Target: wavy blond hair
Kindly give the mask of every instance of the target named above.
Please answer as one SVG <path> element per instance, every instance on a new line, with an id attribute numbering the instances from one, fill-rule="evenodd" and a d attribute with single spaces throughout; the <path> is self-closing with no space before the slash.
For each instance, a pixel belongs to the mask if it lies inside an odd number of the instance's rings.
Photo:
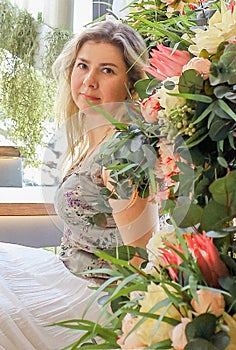
<path id="1" fill-rule="evenodd" d="M 71 83 L 71 74 L 79 51 L 86 41 L 91 41 L 108 43 L 118 47 L 122 55 L 127 68 L 128 83 L 129 89 L 129 94 L 132 99 L 136 99 L 134 84 L 136 81 L 145 77 L 145 73 L 142 68 L 148 64 L 148 55 L 145 42 L 141 36 L 133 29 L 129 26 L 121 22 L 108 20 L 95 23 L 85 28 L 79 35 L 75 35 L 66 45 L 54 63 L 52 68 L 54 77 L 58 86 L 55 104 L 55 112 L 58 125 L 65 124 L 66 128 L 68 149 L 65 157 L 70 164 L 70 167 L 79 162 L 86 153 L 88 148 L 88 139 L 85 132 L 82 115 L 72 99 L 70 81 Z"/>

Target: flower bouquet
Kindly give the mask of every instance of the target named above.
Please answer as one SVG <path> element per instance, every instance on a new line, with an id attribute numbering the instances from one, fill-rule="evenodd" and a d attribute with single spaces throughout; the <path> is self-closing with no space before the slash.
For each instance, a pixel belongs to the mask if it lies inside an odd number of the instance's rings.
<path id="1" fill-rule="evenodd" d="M 132 2 L 133 10 L 128 21 L 139 29 L 151 46 L 150 57 L 150 66 L 145 68 L 148 78 L 135 84 L 140 97 L 138 103 L 130 105 L 129 111 L 130 123 L 118 123 L 107 116 L 115 126 L 116 131 L 112 137 L 103 147 L 97 161 L 109 170 L 115 186 L 113 193 L 106 189 L 101 194 L 109 198 L 128 198 L 135 189 L 143 197 L 154 193 L 159 196 L 162 213 L 169 215 L 168 223 L 150 239 L 146 250 L 126 246 L 107 251 L 95 252 L 99 257 L 108 261 L 111 267 L 99 271 L 107 274 L 111 277 L 97 289 L 88 307 L 92 307 L 92 303 L 101 293 L 101 318 L 94 322 L 84 319 L 61 322 L 63 326 L 83 332 L 79 340 L 69 348 L 76 349 L 82 346 L 86 349 L 122 349 L 231 350 L 236 349 L 236 246 L 235 242 L 236 192 L 236 10 L 234 3 L 204 2 L 199 4 L 162 0 L 164 1 Z M 129 263 L 136 253 L 143 263 L 138 268 Z M 142 15 L 137 16 L 134 5 L 141 6 Z"/>

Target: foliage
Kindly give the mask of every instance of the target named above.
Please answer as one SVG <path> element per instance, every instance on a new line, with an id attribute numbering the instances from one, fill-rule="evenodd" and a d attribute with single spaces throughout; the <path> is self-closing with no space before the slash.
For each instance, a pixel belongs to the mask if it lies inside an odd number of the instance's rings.
<path id="1" fill-rule="evenodd" d="M 113 196 L 128 199 L 136 189 L 140 197 L 145 198 L 150 194 L 150 188 L 154 193 L 156 189 L 154 170 L 157 158 L 156 146 L 159 140 L 159 130 L 156 125 L 145 122 L 138 105 L 126 103 L 127 113 L 124 117 L 127 123 L 118 123 L 114 122 L 116 129 L 111 138 L 101 146 L 100 152 L 95 161 L 110 171 L 111 184 L 114 186 Z M 110 191 L 102 189 L 101 194 L 107 196 L 111 195 Z"/>
<path id="2" fill-rule="evenodd" d="M 7 53 L 3 51 L 1 56 L 2 58 L 2 65 L 0 91 L 0 101 L 3 108 L 3 121 L 7 130 L 9 139 L 16 143 L 20 149 L 21 155 L 25 160 L 24 165 L 30 164 L 34 166 L 38 166 L 37 153 L 37 146 L 42 144 L 42 135 L 44 131 L 43 121 L 52 116 L 53 99 L 55 91 L 55 85 L 49 80 L 39 71 L 21 61 L 20 59 L 14 58 Z"/>
<path id="3" fill-rule="evenodd" d="M 59 54 L 62 50 L 66 42 L 72 37 L 72 33 L 70 31 L 56 28 L 56 29 L 50 31 L 46 34 L 44 38 L 45 42 L 45 52 L 43 58 L 43 70 L 45 74 L 46 75 L 52 78 L 52 72 L 51 68 L 53 63 Z"/>
<path id="4" fill-rule="evenodd" d="M 38 22 L 25 10 L 20 10 L 17 6 L 13 6 L 9 1 L 3 0 L 0 4 L 0 26 L 1 30 L 0 41 L 0 48 L 9 51 L 14 57 L 18 57 L 22 59 L 26 64 L 30 65 L 34 65 L 34 56 L 36 48 L 37 43 L 36 39 L 38 32 Z"/>
<path id="5" fill-rule="evenodd" d="M 50 66 L 62 46 L 69 37 L 63 30 L 51 30 L 50 38 L 48 37 L 43 38 L 46 48 L 45 57 L 39 57 L 39 46 L 38 37 L 41 23 L 37 21 L 25 10 L 20 10 L 17 6 L 13 6 L 8 0 L 2 0 L 0 3 L 0 24 L 1 28 L 0 43 L 0 74 L 1 78 L 0 89 L 0 94 L 1 112 L 0 117 L 7 130 L 0 130 L 3 135 L 7 134 L 8 138 L 19 147 L 21 151 L 21 155 L 24 159 L 24 166 L 30 165 L 35 166 L 39 165 L 37 151 L 37 147 L 42 144 L 42 135 L 44 131 L 44 121 L 51 118 L 56 85 L 52 78 L 50 71 Z M 39 71 L 37 59 L 44 61 L 44 67 Z M 56 43 L 55 47 L 51 45 Z"/>

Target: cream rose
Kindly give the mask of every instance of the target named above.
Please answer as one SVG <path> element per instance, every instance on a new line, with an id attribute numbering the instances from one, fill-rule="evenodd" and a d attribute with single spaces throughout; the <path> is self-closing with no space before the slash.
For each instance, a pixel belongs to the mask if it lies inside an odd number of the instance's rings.
<path id="1" fill-rule="evenodd" d="M 142 341 L 149 346 L 151 345 L 169 338 L 169 335 L 173 328 L 173 326 L 163 321 L 162 320 L 157 330 L 157 320 L 148 319 L 143 322 L 143 324 L 137 329 L 137 333 Z M 139 302 L 141 306 L 140 311 L 143 312 L 150 312 L 150 310 L 160 302 L 168 298 L 165 292 L 161 286 L 152 283 L 148 286 L 148 290 L 145 294 L 144 298 Z M 177 308 L 171 305 L 165 314 L 166 318 L 167 317 L 173 318 L 181 322 L 181 315 Z M 164 311 L 165 307 L 160 307 L 154 314 L 160 315 Z M 174 289 L 168 286 L 170 292 L 174 293 Z"/>

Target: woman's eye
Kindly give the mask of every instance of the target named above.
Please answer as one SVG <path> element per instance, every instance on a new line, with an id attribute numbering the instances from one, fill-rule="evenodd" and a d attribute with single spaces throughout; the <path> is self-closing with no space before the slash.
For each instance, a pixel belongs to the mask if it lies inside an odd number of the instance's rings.
<path id="1" fill-rule="evenodd" d="M 78 66 L 80 69 L 86 69 L 87 65 L 86 67 L 86 64 L 82 63 L 79 63 Z"/>
<path id="2" fill-rule="evenodd" d="M 104 68 L 103 71 L 107 74 L 114 74 L 114 73 L 113 69 L 112 69 L 108 67 Z"/>

